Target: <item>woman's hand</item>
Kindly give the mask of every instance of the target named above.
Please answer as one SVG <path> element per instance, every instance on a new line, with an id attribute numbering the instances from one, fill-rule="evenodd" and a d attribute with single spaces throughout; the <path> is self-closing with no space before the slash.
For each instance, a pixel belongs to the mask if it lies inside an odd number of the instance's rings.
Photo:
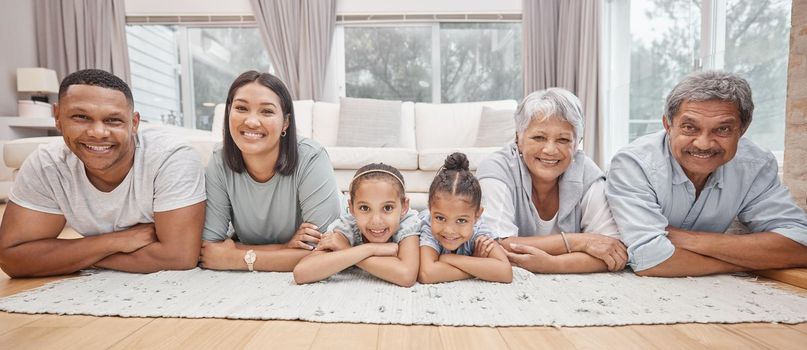
<path id="1" fill-rule="evenodd" d="M 247 268 L 244 258 L 245 251 L 238 249 L 233 240 L 228 239 L 221 242 L 202 241 L 202 244 L 199 262 L 199 266 L 207 269 L 222 270 L 243 270 Z"/>
<path id="2" fill-rule="evenodd" d="M 475 240 L 474 245 L 473 256 L 478 257 L 487 258 L 490 254 L 493 249 L 498 243 L 494 239 L 487 236 L 480 236 Z"/>
<path id="3" fill-rule="evenodd" d="M 538 248 L 526 245 L 512 243 L 510 245 L 511 251 L 507 251 L 505 252 L 512 265 L 526 269 L 532 272 L 540 272 L 548 269 L 552 263 L 553 256 Z"/>
<path id="4" fill-rule="evenodd" d="M 320 240 L 315 250 L 319 251 L 323 250 L 336 251 L 345 249 L 350 248 L 350 244 L 346 237 L 342 234 L 338 232 L 327 232 L 321 236 Z"/>
<path id="5" fill-rule="evenodd" d="M 603 261 L 608 267 L 608 271 L 619 271 L 625 268 L 628 258 L 626 248 L 622 242 L 617 239 L 597 234 L 580 234 L 585 241 L 582 251 L 590 255 Z M 567 237 L 572 237 L 572 235 L 567 234 Z"/>
<path id="6" fill-rule="evenodd" d="M 291 248 L 296 248 L 300 249 L 313 250 L 314 246 L 307 243 L 313 243 L 317 244 L 320 242 L 321 234 L 317 229 L 318 227 L 310 223 L 303 222 L 290 240 L 286 243 L 286 247 Z"/>

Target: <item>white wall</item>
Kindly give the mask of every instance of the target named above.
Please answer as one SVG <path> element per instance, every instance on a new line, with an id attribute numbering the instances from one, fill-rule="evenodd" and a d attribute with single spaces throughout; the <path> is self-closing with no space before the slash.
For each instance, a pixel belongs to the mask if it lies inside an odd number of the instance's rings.
<path id="1" fill-rule="evenodd" d="M 17 114 L 16 68 L 24 67 L 38 67 L 34 12 L 34 6 L 32 1 L 0 0 L 0 47 L 3 52 L 0 57 L 0 116 L 13 116 Z"/>
<path id="2" fill-rule="evenodd" d="M 440 13 L 521 13 L 521 0 L 393 0 L 337 0 L 337 14 L 408 14 L 427 13 L 431 14 Z M 126 14 L 130 16 L 181 15 L 251 15 L 252 11 L 248 0 L 231 0 L 227 1 L 213 0 L 125 0 Z"/>

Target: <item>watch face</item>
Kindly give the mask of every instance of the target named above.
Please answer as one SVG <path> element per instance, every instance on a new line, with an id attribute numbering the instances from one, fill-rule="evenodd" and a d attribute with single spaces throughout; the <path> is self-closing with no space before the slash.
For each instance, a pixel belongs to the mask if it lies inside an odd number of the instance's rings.
<path id="1" fill-rule="evenodd" d="M 249 264 L 254 263 L 256 259 L 256 254 L 255 252 L 250 250 L 250 251 L 247 252 L 244 257 L 245 262 Z"/>

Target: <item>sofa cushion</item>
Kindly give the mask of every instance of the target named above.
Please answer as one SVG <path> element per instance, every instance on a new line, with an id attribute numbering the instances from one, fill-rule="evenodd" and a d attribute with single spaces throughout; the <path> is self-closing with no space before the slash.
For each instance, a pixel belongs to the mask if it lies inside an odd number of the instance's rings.
<path id="1" fill-rule="evenodd" d="M 339 124 L 337 139 L 337 146 L 346 147 L 400 147 L 401 109 L 401 101 L 391 101 L 357 98 L 343 98 L 340 103 Z"/>
<path id="2" fill-rule="evenodd" d="M 461 152 L 465 154 L 469 161 L 469 166 L 470 170 L 476 170 L 481 161 L 488 157 L 488 156 L 501 148 L 502 147 L 468 147 L 466 148 L 444 148 L 423 150 L 419 151 L 418 159 L 419 169 L 427 171 L 435 171 L 440 169 L 443 165 L 447 156 L 455 152 Z"/>
<path id="3" fill-rule="evenodd" d="M 141 123 L 139 128 L 164 128 L 169 130 L 177 137 L 190 145 L 199 152 L 203 164 L 206 165 L 214 147 L 217 143 L 221 142 L 221 136 L 212 134 L 210 131 L 189 129 L 175 126 L 168 126 L 151 123 Z M 46 137 L 40 137 L 24 138 L 13 140 L 6 142 L 3 148 L 4 161 L 7 167 L 13 169 L 19 169 L 22 165 L 25 159 L 41 145 L 64 140 L 62 136 L 48 136 Z"/>
<path id="4" fill-rule="evenodd" d="M 300 100 L 298 101 L 293 101 L 293 106 L 295 114 L 295 121 L 298 139 L 302 137 L 308 138 L 312 138 L 312 125 L 314 100 Z"/>
<path id="5" fill-rule="evenodd" d="M 399 170 L 403 176 L 407 192 L 425 192 L 427 193 L 437 171 Z M 334 171 L 338 186 L 341 191 L 349 191 L 350 182 L 358 169 L 335 169 Z"/>
<path id="6" fill-rule="evenodd" d="M 514 116 L 515 110 L 507 109 L 494 109 L 487 106 L 483 106 L 477 136 L 473 147 L 501 147 L 513 141 L 515 137 L 515 123 Z"/>
<path id="7" fill-rule="evenodd" d="M 416 141 L 418 150 L 457 147 L 473 147 L 476 140 L 482 109 L 486 106 L 497 109 L 515 109 L 517 104 L 514 100 L 495 101 L 445 104 L 419 103 L 415 104 L 415 123 Z"/>
<path id="8" fill-rule="evenodd" d="M 416 170 L 418 167 L 418 154 L 415 149 L 407 148 L 373 147 L 345 147 L 331 146 L 326 148 L 332 163 L 334 169 L 351 169 L 355 170 L 365 165 L 372 163 L 384 163 L 402 170 Z"/>

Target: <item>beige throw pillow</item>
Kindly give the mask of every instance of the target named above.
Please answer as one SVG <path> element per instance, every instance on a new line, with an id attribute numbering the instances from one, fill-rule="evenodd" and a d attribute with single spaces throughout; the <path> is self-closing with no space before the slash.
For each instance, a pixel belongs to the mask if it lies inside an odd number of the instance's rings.
<path id="1" fill-rule="evenodd" d="M 400 147 L 401 101 L 388 101 L 384 100 L 342 97 L 340 101 L 339 124 L 337 136 L 337 146 L 352 147 Z"/>
<path id="2" fill-rule="evenodd" d="M 476 141 L 474 147 L 496 147 L 503 146 L 515 140 L 515 131 L 514 110 L 500 109 L 494 109 L 483 105 Z"/>

